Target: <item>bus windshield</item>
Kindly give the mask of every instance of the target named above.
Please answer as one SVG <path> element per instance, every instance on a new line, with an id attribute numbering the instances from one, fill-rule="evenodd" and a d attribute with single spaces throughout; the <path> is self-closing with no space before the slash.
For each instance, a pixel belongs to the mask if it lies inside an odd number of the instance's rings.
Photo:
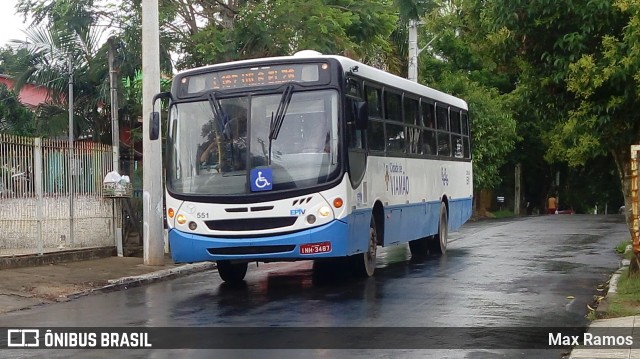
<path id="1" fill-rule="evenodd" d="M 255 168 L 270 168 L 272 173 L 272 191 L 307 188 L 328 182 L 338 176 L 338 93 L 333 90 L 320 90 L 316 91 L 294 92 L 281 120 L 281 128 L 276 138 L 270 138 L 271 122 L 281 105 L 283 96 L 282 92 L 266 95 L 241 96 L 229 98 L 211 95 L 206 100 L 176 104 L 171 109 L 168 141 L 169 159 L 167 169 L 169 189 L 176 194 L 224 196 L 250 194 L 249 172 Z"/>

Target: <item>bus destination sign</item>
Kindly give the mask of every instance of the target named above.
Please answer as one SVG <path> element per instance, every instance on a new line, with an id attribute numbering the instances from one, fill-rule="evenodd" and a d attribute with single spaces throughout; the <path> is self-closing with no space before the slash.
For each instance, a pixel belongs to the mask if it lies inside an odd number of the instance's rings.
<path id="1" fill-rule="evenodd" d="M 291 82 L 310 83 L 328 82 L 329 78 L 328 63 L 308 63 L 306 64 L 284 64 L 225 70 L 185 77 L 182 80 L 182 92 L 188 94 L 194 94 L 209 90 L 222 90 L 274 85 Z"/>

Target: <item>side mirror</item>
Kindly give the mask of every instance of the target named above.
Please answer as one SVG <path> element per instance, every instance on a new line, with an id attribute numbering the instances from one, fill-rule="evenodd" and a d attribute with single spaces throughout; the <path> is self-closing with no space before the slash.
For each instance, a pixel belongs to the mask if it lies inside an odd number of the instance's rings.
<path id="1" fill-rule="evenodd" d="M 353 103 L 355 107 L 356 123 L 356 128 L 359 130 L 366 130 L 368 125 L 368 108 L 366 102 L 362 101 L 357 101 Z"/>
<path id="2" fill-rule="evenodd" d="M 149 120 L 149 140 L 156 140 L 159 138 L 160 126 L 160 113 L 155 110 L 155 105 L 157 100 L 167 99 L 172 100 L 171 92 L 163 92 L 155 95 L 152 101 L 154 110 L 151 112 Z"/>
<path id="3" fill-rule="evenodd" d="M 150 125 L 149 132 L 149 139 L 152 140 L 156 140 L 159 138 L 160 124 L 160 113 L 155 111 L 150 114 L 149 127 Z"/>

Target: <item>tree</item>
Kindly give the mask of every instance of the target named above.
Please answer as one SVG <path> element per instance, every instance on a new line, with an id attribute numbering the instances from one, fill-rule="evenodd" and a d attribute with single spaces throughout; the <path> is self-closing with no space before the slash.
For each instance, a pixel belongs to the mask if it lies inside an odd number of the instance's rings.
<path id="1" fill-rule="evenodd" d="M 485 11 L 491 33 L 502 51 L 497 52 L 505 67 L 513 73 L 519 70 L 518 81 L 524 111 L 534 116 L 539 123 L 540 136 L 546 148 L 545 159 L 550 162 L 564 162 L 573 167 L 581 167 L 589 159 L 610 154 L 616 163 L 626 203 L 629 204 L 628 161 L 630 144 L 638 142 L 639 125 L 634 114 L 638 99 L 636 72 L 638 68 L 635 44 L 638 34 L 637 15 L 638 5 L 629 1 L 619 0 L 615 1 L 599 0 L 573 2 L 502 0 L 488 1 Z"/>
<path id="2" fill-rule="evenodd" d="M 472 151 L 473 158 L 474 184 L 474 190 L 492 189 L 501 183 L 500 168 L 507 160 L 518 138 L 516 132 L 516 122 L 512 116 L 511 107 L 508 96 L 501 95 L 496 89 L 489 88 L 470 80 L 465 76 L 458 74 L 446 74 L 438 81 L 437 86 L 441 89 L 464 99 L 468 102 L 471 132 L 473 144 Z"/>
<path id="3" fill-rule="evenodd" d="M 500 87 L 504 90 L 510 88 L 506 84 L 505 76 L 495 72 L 497 66 L 488 55 L 491 50 L 482 39 L 483 33 L 477 15 L 477 3 L 472 1 L 451 1 L 431 10 L 425 17 L 420 37 L 431 42 L 427 52 L 421 59 L 420 81 L 441 90 L 463 98 L 468 102 L 473 144 L 474 186 L 475 190 L 492 189 L 501 183 L 500 168 L 507 160 L 518 138 L 516 131 L 516 122 L 512 110 L 514 98 L 501 92 Z"/>
<path id="4" fill-rule="evenodd" d="M 72 1 L 62 0 L 53 2 L 42 0 L 19 0 L 17 7 L 19 12 L 33 19 L 33 25 L 26 31 L 27 41 L 17 41 L 16 45 L 24 52 L 17 62 L 6 68 L 16 76 L 17 88 L 27 82 L 46 86 L 54 95 L 51 102 L 37 111 L 37 119 L 42 128 L 61 129 L 55 123 L 66 123 L 67 93 L 69 74 L 69 59 L 73 59 L 75 129 L 73 133 L 91 135 L 95 140 L 105 143 L 111 143 L 111 117 L 109 112 L 110 96 L 109 70 L 107 60 L 106 28 L 112 30 L 117 49 L 117 67 L 122 77 L 133 81 L 141 69 L 141 0 L 103 6 L 93 0 Z M 165 36 L 161 62 L 164 72 L 170 73 L 172 68 Z M 119 106 L 128 109 L 140 108 L 136 103 L 124 102 Z M 141 99 L 125 97 L 123 101 L 134 101 L 139 105 Z M 66 133 L 66 127 L 58 133 L 44 131 L 53 135 Z M 131 113 L 136 119 L 141 113 Z"/>
<path id="5" fill-rule="evenodd" d="M 233 20 L 217 21 L 215 16 L 208 18 L 201 28 L 188 27 L 189 31 L 172 29 L 175 38 L 184 38 L 189 34 L 190 39 L 180 46 L 185 53 L 177 67 L 190 67 L 232 60 L 269 56 L 289 55 L 299 50 L 310 49 L 330 54 L 343 54 L 371 63 L 384 61 L 385 55 L 391 51 L 389 37 L 394 28 L 397 15 L 390 2 L 385 0 L 369 0 L 356 2 L 344 0 L 295 0 L 291 1 L 275 0 L 271 1 L 254 1 L 234 2 L 235 5 L 217 9 L 235 14 Z"/>
<path id="6" fill-rule="evenodd" d="M 552 137 L 550 156 L 564 159 L 570 163 L 582 163 L 585 159 L 606 151 L 610 153 L 616 164 L 627 208 L 631 208 L 631 187 L 630 146 L 640 143 L 640 122 L 635 111 L 640 104 L 640 92 L 638 88 L 640 81 L 640 45 L 637 41 L 640 37 L 640 6 L 637 2 L 625 0 L 615 0 L 607 10 L 611 18 L 619 19 L 612 31 L 598 38 L 594 46 L 569 65 L 567 84 L 568 90 L 577 97 L 576 107 L 570 111 L 567 120 L 557 126 L 557 130 Z M 632 271 L 636 272 L 640 271 L 640 253 L 634 248 L 636 257 L 631 267 Z M 627 212 L 626 218 L 630 228 L 631 235 L 634 236 L 630 213 Z"/>
<path id="7" fill-rule="evenodd" d="M 0 133 L 7 133 L 22 136 L 33 136 L 36 132 L 35 125 L 33 119 L 33 113 L 22 104 L 19 100 L 17 94 L 3 85 L 0 85 Z"/>

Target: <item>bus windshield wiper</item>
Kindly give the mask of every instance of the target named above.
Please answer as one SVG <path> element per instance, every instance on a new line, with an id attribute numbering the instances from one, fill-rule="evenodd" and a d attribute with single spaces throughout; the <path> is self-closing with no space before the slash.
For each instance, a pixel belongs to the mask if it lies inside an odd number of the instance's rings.
<path id="1" fill-rule="evenodd" d="M 273 111 L 271 116 L 270 129 L 269 140 L 277 139 L 279 133 L 287 111 L 290 102 L 292 97 L 293 89 L 293 85 L 288 85 L 285 89 L 281 98 L 276 112 L 275 117 Z"/>
<path id="2" fill-rule="evenodd" d="M 272 152 L 272 141 L 277 139 L 279 133 L 285 118 L 288 107 L 292 97 L 293 89 L 293 85 L 288 85 L 285 89 L 281 98 L 277 109 L 275 114 L 272 112 L 270 124 L 269 143 L 269 154 L 268 163 L 271 164 Z"/>
<path id="3" fill-rule="evenodd" d="M 229 117 L 221 106 L 220 101 L 216 98 L 214 90 L 208 93 L 207 97 L 212 110 L 215 123 L 217 128 L 217 132 L 222 135 L 225 139 L 229 139 L 230 135 L 228 129 Z"/>

